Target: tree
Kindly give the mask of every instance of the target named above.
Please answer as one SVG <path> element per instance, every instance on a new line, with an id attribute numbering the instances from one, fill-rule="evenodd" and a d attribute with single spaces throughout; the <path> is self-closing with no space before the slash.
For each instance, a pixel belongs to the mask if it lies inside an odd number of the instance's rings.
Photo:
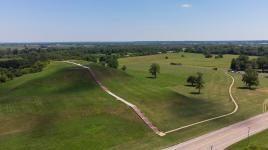
<path id="1" fill-rule="evenodd" d="M 259 84 L 258 74 L 256 70 L 249 68 L 251 69 L 248 69 L 246 70 L 244 76 L 243 74 L 242 80 L 246 85 L 249 89 L 251 89 L 253 85 L 254 86 L 258 86 Z"/>
<path id="2" fill-rule="evenodd" d="M 113 68 L 117 69 L 119 64 L 118 65 L 118 60 L 116 56 L 108 56 L 107 60 L 106 58 L 107 64 L 107 66 Z"/>
<path id="3" fill-rule="evenodd" d="M 106 57 L 102 56 L 99 58 L 99 63 L 104 66 L 106 65 Z"/>
<path id="4" fill-rule="evenodd" d="M 200 94 L 201 93 L 201 89 L 204 88 L 203 74 L 198 72 L 197 75 L 196 79 L 195 88 L 198 89 L 198 93 Z"/>
<path id="5" fill-rule="evenodd" d="M 127 68 L 124 64 L 121 69 L 124 71 L 126 71 Z"/>
<path id="6" fill-rule="evenodd" d="M 7 81 L 7 77 L 4 73 L 0 72 L 0 83 L 3 83 Z"/>
<path id="7" fill-rule="evenodd" d="M 230 70 L 231 69 L 232 70 L 236 70 L 236 66 L 237 68 L 236 63 L 236 59 L 234 57 L 231 62 Z"/>
<path id="8" fill-rule="evenodd" d="M 150 73 L 155 77 L 153 78 L 157 78 L 157 73 L 160 73 L 160 68 L 159 64 L 155 63 L 154 63 L 150 66 L 149 73 Z"/>
<path id="9" fill-rule="evenodd" d="M 196 77 L 194 76 L 189 76 L 187 79 L 187 83 L 191 84 L 193 87 L 196 82 Z"/>
<path id="10" fill-rule="evenodd" d="M 259 69 L 261 69 L 263 73 L 266 68 L 267 70 L 268 62 L 268 57 L 262 56 L 263 57 L 258 57 L 257 62 L 256 62 L 258 65 Z"/>

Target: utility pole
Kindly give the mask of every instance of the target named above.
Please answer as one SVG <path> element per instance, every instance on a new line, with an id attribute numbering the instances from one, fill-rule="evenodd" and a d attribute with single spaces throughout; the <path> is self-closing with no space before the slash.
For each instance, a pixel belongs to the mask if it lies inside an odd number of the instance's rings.
<path id="1" fill-rule="evenodd" d="M 250 143 L 250 129 L 252 128 L 248 127 L 248 147 Z"/>

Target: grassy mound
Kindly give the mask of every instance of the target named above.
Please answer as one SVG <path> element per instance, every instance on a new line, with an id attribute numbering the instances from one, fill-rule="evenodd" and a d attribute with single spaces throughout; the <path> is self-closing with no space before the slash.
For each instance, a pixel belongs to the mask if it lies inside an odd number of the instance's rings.
<path id="1" fill-rule="evenodd" d="M 91 78 L 86 70 L 61 63 L 52 63 L 46 70 L 41 73 L 27 75 L 5 84 L 1 85 L 0 90 L 0 147 L 5 150 L 12 149 L 103 149 L 115 146 L 120 143 L 129 141 L 142 137 L 150 131 L 131 110 L 116 101 L 102 91 Z"/>
<path id="2" fill-rule="evenodd" d="M 262 112 L 262 104 L 268 95 L 268 81 L 264 74 L 260 76 L 261 85 L 258 89 L 253 91 L 241 88 L 241 74 L 233 74 L 237 82 L 233 89 L 234 95 L 240 106 L 239 112 L 232 116 L 196 126 L 161 137 L 156 136 L 130 109 L 102 91 L 91 78 L 86 70 L 72 65 L 56 62 L 52 62 L 43 72 L 24 76 L 4 84 L 0 85 L 0 147 L 4 149 L 106 149 L 158 149 L 182 142 L 192 138 L 226 126 L 258 114 Z M 228 89 L 231 79 L 223 73 L 222 69 L 227 69 L 231 59 L 238 56 L 227 55 L 222 59 L 207 59 L 202 55 L 185 53 L 183 58 L 180 54 L 167 54 L 129 58 L 120 59 L 120 65 L 127 65 L 126 73 L 120 70 L 109 69 L 98 65 L 81 62 L 92 67 L 101 81 L 113 92 L 138 106 L 160 129 L 165 131 L 230 112 L 234 107 L 228 96 Z M 193 75 L 197 72 L 202 72 L 206 83 L 201 95 L 195 94 L 197 90 L 192 87 L 186 85 L 186 79 L 189 75 Z M 148 71 L 150 64 L 155 62 L 160 64 L 161 72 L 157 79 L 151 79 Z M 171 62 L 181 65 L 170 65 Z M 219 67 L 217 71 L 212 68 Z M 168 55 L 168 59 L 164 59 Z"/>

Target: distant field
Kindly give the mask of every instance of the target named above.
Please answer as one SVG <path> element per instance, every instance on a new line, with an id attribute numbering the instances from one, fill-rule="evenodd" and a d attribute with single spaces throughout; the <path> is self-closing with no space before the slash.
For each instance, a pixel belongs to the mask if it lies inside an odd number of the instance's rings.
<path id="1" fill-rule="evenodd" d="M 249 140 L 247 139 L 240 142 L 228 148 L 228 150 L 239 150 L 248 148 L 249 150 L 267 150 L 268 148 L 268 130 L 267 130 L 263 132 L 258 134 L 251 137 L 250 138 Z M 250 143 L 249 146 L 249 148 L 248 147 L 248 143 Z"/>
<path id="2" fill-rule="evenodd" d="M 261 85 L 257 90 L 253 91 L 237 88 L 242 86 L 240 74 L 232 74 L 236 79 L 234 94 L 240 106 L 239 112 L 233 116 L 192 127 L 163 137 L 159 137 L 146 127 L 140 119 L 127 107 L 101 91 L 92 80 L 86 70 L 70 65 L 53 62 L 43 72 L 24 76 L 7 83 L 0 85 L 0 147 L 6 149 L 105 149 L 160 149 L 181 142 L 261 113 L 263 101 L 268 97 L 268 80 L 264 75 L 260 77 Z M 228 96 L 228 89 L 231 79 L 222 72 L 228 69 L 231 59 L 237 57 L 233 55 L 225 55 L 223 59 L 206 59 L 203 55 L 184 53 L 185 58 L 176 53 L 127 58 L 120 59 L 120 65 L 127 65 L 127 71 L 116 70 L 85 62 L 80 62 L 91 66 L 97 74 L 99 79 L 113 92 L 135 104 L 162 130 L 166 131 L 198 121 L 230 112 L 234 107 Z M 201 95 L 191 94 L 197 90 L 186 85 L 186 79 L 189 75 L 193 75 L 197 72 L 202 72 L 206 83 Z M 148 71 L 149 65 L 154 62 L 159 63 L 161 67 L 161 73 L 157 79 L 150 79 Z M 171 66 L 170 62 L 182 63 L 182 66 Z M 218 72 L 212 69 L 218 67 Z M 170 59 L 165 59 L 166 55 Z"/>

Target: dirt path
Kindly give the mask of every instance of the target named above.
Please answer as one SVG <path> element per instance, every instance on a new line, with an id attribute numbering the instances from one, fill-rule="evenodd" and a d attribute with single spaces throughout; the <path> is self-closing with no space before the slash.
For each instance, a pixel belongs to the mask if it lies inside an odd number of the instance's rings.
<path id="1" fill-rule="evenodd" d="M 131 103 L 127 101 L 113 93 L 98 80 L 95 74 L 91 68 L 74 62 L 69 61 L 65 61 L 63 62 L 79 66 L 88 70 L 93 78 L 102 89 L 104 91 L 108 94 L 112 96 L 117 100 L 125 104 L 131 108 L 145 123 L 148 127 L 152 129 L 156 134 L 160 136 L 164 136 L 166 134 L 162 132 L 157 128 L 157 127 L 153 125 L 151 121 L 146 117 L 138 107 Z"/>
<path id="2" fill-rule="evenodd" d="M 231 145 L 247 138 L 247 137 L 268 129 L 268 113 L 264 113 L 264 114 L 259 115 L 250 119 L 238 123 L 230 126 L 199 137 L 180 144 L 164 149 L 166 150 L 212 150 L 210 149 L 217 150 L 223 150 Z"/>

